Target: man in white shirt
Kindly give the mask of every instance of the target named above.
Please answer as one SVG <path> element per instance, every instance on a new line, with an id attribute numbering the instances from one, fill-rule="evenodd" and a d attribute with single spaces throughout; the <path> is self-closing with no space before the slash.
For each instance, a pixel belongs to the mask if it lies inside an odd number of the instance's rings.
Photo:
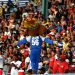
<path id="1" fill-rule="evenodd" d="M 18 60 L 17 61 L 18 57 L 17 58 L 18 54 L 17 56 L 15 54 L 13 57 L 13 61 L 11 63 L 11 67 L 12 65 L 11 69 L 11 73 L 9 74 L 14 75 L 18 75 L 18 71 L 20 66 L 22 62 Z"/>

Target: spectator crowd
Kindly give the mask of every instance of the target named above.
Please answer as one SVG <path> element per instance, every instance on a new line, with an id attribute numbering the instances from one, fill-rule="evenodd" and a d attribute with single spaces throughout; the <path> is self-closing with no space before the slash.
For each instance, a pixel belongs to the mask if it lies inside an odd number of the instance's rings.
<path id="1" fill-rule="evenodd" d="M 44 17 L 41 11 L 37 10 L 40 8 L 41 4 L 41 1 L 40 4 L 36 5 L 35 4 L 31 2 L 26 4 L 26 6 L 22 7 L 21 7 L 14 5 L 11 3 L 7 5 L 3 4 L 3 2 L 1 6 L 0 7 L 0 69 L 2 69 L 4 75 L 17 75 L 19 69 L 20 70 L 24 70 L 25 74 L 33 74 L 31 67 L 30 54 L 31 50 L 30 49 L 30 44 L 28 43 L 24 44 L 26 43 L 21 42 L 19 46 L 18 43 L 20 41 L 27 36 L 28 36 L 27 31 L 28 30 L 24 28 L 24 20 L 25 22 L 27 18 L 33 16 L 31 17 L 36 18 L 39 23 L 45 27 L 46 27 L 46 30 L 44 34 L 42 35 L 44 35 L 52 40 L 54 40 L 58 41 L 57 43 L 53 45 L 49 45 L 48 43 L 43 42 L 42 45 L 40 59 L 38 70 L 38 74 L 48 74 L 65 73 L 75 73 L 75 5 L 73 1 L 72 3 L 72 0 L 69 1 L 71 1 L 70 4 L 68 5 L 67 6 L 65 2 L 63 5 L 57 1 L 51 2 L 48 8 L 48 15 L 46 19 L 44 19 Z M 3 63 L 2 61 L 3 59 Z"/>

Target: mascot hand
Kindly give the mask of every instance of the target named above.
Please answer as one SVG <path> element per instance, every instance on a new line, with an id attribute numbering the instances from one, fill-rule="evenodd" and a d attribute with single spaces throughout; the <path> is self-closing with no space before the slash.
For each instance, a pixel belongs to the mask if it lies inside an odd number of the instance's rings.
<path id="1" fill-rule="evenodd" d="M 53 41 L 53 44 L 57 45 L 59 43 L 57 41 Z"/>

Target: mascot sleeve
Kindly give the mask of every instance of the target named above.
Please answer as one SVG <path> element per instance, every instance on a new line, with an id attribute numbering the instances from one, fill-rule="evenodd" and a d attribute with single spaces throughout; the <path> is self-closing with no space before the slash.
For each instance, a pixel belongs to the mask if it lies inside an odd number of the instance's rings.
<path id="1" fill-rule="evenodd" d="M 45 38 L 44 41 L 45 42 L 49 44 L 53 44 L 53 41 L 48 38 Z"/>

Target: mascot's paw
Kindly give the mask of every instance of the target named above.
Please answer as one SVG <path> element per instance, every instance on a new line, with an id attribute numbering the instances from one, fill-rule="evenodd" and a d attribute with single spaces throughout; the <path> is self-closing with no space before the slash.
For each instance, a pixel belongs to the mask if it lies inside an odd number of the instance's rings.
<path id="1" fill-rule="evenodd" d="M 53 41 L 53 44 L 57 45 L 59 43 L 57 41 Z"/>

